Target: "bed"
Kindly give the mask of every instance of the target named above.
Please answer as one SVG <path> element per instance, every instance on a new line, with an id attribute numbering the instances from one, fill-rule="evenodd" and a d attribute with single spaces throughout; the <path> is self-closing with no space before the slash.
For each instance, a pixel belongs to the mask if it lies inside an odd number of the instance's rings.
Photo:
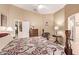
<path id="1" fill-rule="evenodd" d="M 46 40 L 46 38 L 40 37 L 33 37 L 29 38 L 24 38 L 16 39 L 10 42 L 4 47 L 0 53 L 2 55 L 65 55 L 64 51 L 64 47 L 61 45 L 53 43 L 52 40 Z"/>
<path id="2" fill-rule="evenodd" d="M 12 36 L 10 35 L 9 34 L 9 33 L 4 32 L 0 32 L 0 53 L 1 51 L 7 44 L 13 40 Z"/>

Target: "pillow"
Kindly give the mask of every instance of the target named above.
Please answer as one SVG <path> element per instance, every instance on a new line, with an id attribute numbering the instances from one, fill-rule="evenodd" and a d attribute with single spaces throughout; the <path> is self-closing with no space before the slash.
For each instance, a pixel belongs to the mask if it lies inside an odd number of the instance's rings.
<path id="1" fill-rule="evenodd" d="M 8 35 L 10 33 L 0 33 L 0 38 Z"/>

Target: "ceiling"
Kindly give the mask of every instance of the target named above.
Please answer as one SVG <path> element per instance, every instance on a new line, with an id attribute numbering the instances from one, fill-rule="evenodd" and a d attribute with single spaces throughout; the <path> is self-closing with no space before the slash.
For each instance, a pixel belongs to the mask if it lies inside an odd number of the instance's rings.
<path id="1" fill-rule="evenodd" d="M 41 5 L 45 6 L 44 7 L 40 9 L 38 9 L 38 6 L 39 4 L 15 4 L 13 5 L 23 9 L 31 11 L 36 13 L 45 14 L 55 13 L 56 12 L 63 8 L 65 5 L 66 4 L 40 4 Z"/>

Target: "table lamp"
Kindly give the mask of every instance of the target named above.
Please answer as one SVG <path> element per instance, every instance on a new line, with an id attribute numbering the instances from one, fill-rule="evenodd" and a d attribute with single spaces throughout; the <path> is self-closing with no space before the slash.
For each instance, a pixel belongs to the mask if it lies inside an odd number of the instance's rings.
<path id="1" fill-rule="evenodd" d="M 60 27 L 56 26 L 54 27 L 55 31 L 55 35 L 57 35 L 57 32 L 59 28 Z"/>

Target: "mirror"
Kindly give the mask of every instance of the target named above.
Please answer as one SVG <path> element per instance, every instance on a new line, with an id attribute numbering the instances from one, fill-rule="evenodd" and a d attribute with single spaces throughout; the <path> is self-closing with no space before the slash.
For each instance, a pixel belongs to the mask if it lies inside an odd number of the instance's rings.
<path id="1" fill-rule="evenodd" d="M 70 39 L 73 40 L 75 39 L 75 16 L 73 15 L 69 17 L 68 18 L 68 30 L 72 31 L 71 32 Z"/>

